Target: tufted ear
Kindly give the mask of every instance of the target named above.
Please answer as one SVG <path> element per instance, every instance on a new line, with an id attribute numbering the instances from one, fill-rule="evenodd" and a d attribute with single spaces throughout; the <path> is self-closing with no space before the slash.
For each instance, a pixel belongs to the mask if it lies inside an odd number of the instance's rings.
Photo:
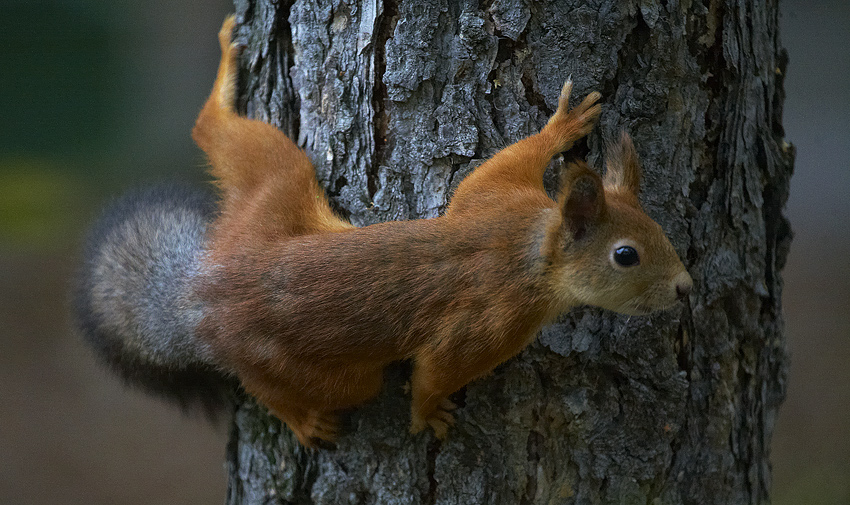
<path id="1" fill-rule="evenodd" d="M 606 173 L 604 179 L 604 187 L 612 189 L 619 188 L 623 188 L 637 196 L 640 190 L 641 168 L 637 153 L 630 137 L 624 130 L 618 142 L 609 147 L 606 154 Z"/>
<path id="2" fill-rule="evenodd" d="M 604 215 L 606 209 L 604 191 L 601 178 L 583 162 L 576 162 L 571 164 L 561 182 L 562 190 L 559 200 L 564 225 L 573 240 L 578 240 L 582 238 L 598 224 Z"/>

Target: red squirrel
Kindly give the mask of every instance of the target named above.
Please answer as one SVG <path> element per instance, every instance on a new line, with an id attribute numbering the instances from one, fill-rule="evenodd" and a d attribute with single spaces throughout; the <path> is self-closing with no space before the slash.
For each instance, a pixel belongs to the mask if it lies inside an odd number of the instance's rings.
<path id="1" fill-rule="evenodd" d="M 411 433 L 430 426 L 441 439 L 454 420 L 450 395 L 524 349 L 545 324 L 576 305 L 592 305 L 627 314 L 643 314 L 670 307 L 691 291 L 692 280 L 660 226 L 646 215 L 639 204 L 640 166 L 634 146 L 626 134 L 607 152 L 607 173 L 603 179 L 581 161 L 570 165 L 563 176 L 557 202 L 545 194 L 541 177 L 552 158 L 589 133 L 600 115 L 599 93 L 593 92 L 570 111 L 571 81 L 565 82 L 556 112 L 540 132 L 507 147 L 482 164 L 460 183 L 442 217 L 382 223 L 357 229 L 331 211 L 308 156 L 275 126 L 238 116 L 235 105 L 238 46 L 231 41 L 235 18 L 230 16 L 219 31 L 222 57 L 213 89 L 196 122 L 192 138 L 207 154 L 220 196 L 217 210 L 209 208 L 200 197 L 159 190 L 123 201 L 105 215 L 90 237 L 77 291 L 77 315 L 85 335 L 125 377 L 154 389 L 168 390 L 181 380 L 205 375 L 234 376 L 307 446 L 337 438 L 339 412 L 365 403 L 380 393 L 385 366 L 398 360 L 412 360 Z"/>

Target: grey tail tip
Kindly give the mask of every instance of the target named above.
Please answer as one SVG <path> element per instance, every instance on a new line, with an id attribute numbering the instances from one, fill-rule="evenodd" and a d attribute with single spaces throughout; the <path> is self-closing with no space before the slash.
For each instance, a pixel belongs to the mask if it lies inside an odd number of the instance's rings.
<path id="1" fill-rule="evenodd" d="M 101 361 L 114 370 L 125 382 L 178 403 L 186 411 L 200 411 L 213 421 L 223 413 L 232 411 L 232 394 L 238 387 L 236 379 L 226 374 L 193 350 L 197 347 L 193 330 L 196 310 L 178 309 L 176 301 L 187 299 L 189 284 L 182 277 L 193 270 L 196 253 L 203 250 L 206 226 L 218 212 L 213 194 L 185 184 L 162 184 L 132 191 L 107 206 L 90 230 L 80 252 L 81 261 L 72 287 L 73 315 L 77 329 Z M 127 293 L 95 302 L 95 292 Z M 147 276 L 133 275 L 128 272 L 145 272 Z"/>

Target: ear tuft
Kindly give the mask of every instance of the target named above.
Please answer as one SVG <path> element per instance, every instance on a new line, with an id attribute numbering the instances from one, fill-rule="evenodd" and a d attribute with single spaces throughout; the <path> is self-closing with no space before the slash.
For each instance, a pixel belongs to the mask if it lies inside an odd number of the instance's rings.
<path id="1" fill-rule="evenodd" d="M 624 130 L 618 142 L 609 147 L 606 154 L 606 173 L 604 179 L 604 185 L 608 188 L 623 188 L 637 196 L 640 190 L 641 170 L 640 162 L 635 148 L 631 138 Z"/>
<path id="2" fill-rule="evenodd" d="M 601 178 L 582 162 L 571 165 L 562 182 L 563 191 L 560 198 L 561 210 L 565 227 L 569 230 L 574 240 L 578 240 L 585 236 L 589 230 L 599 222 L 605 211 L 605 204 L 604 191 Z"/>

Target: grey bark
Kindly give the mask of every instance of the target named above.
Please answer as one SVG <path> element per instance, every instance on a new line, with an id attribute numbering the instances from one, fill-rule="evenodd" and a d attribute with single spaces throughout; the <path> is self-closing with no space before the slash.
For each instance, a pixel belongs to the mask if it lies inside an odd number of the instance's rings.
<path id="1" fill-rule="evenodd" d="M 285 428 L 247 397 L 237 408 L 228 455 L 228 503 L 371 504 L 594 504 L 598 503 L 717 504 L 768 502 L 770 484 L 770 440 L 777 411 L 785 392 L 787 361 L 781 311 L 781 275 L 792 233 L 782 213 L 793 163 L 793 148 L 784 141 L 781 120 L 785 58 L 778 39 L 778 5 L 764 0 L 540 0 L 310 0 L 287 2 L 236 0 L 240 37 L 245 43 L 243 105 L 250 116 L 277 124 L 309 152 L 334 206 L 358 226 L 383 221 L 437 216 L 445 207 L 452 189 L 470 170 L 504 146 L 538 130 L 555 109 L 561 83 L 572 74 L 575 98 L 599 89 L 605 102 L 600 125 L 587 139 L 588 158 L 599 167 L 605 143 L 625 128 L 633 137 L 644 164 L 643 205 L 665 229 L 695 279 L 696 289 L 684 310 L 631 318 L 593 309 L 575 310 L 545 330 L 528 349 L 458 394 L 457 424 L 442 443 L 429 434 L 410 435 L 405 364 L 390 369 L 381 398 L 349 414 L 337 450 L 303 450 Z"/>

